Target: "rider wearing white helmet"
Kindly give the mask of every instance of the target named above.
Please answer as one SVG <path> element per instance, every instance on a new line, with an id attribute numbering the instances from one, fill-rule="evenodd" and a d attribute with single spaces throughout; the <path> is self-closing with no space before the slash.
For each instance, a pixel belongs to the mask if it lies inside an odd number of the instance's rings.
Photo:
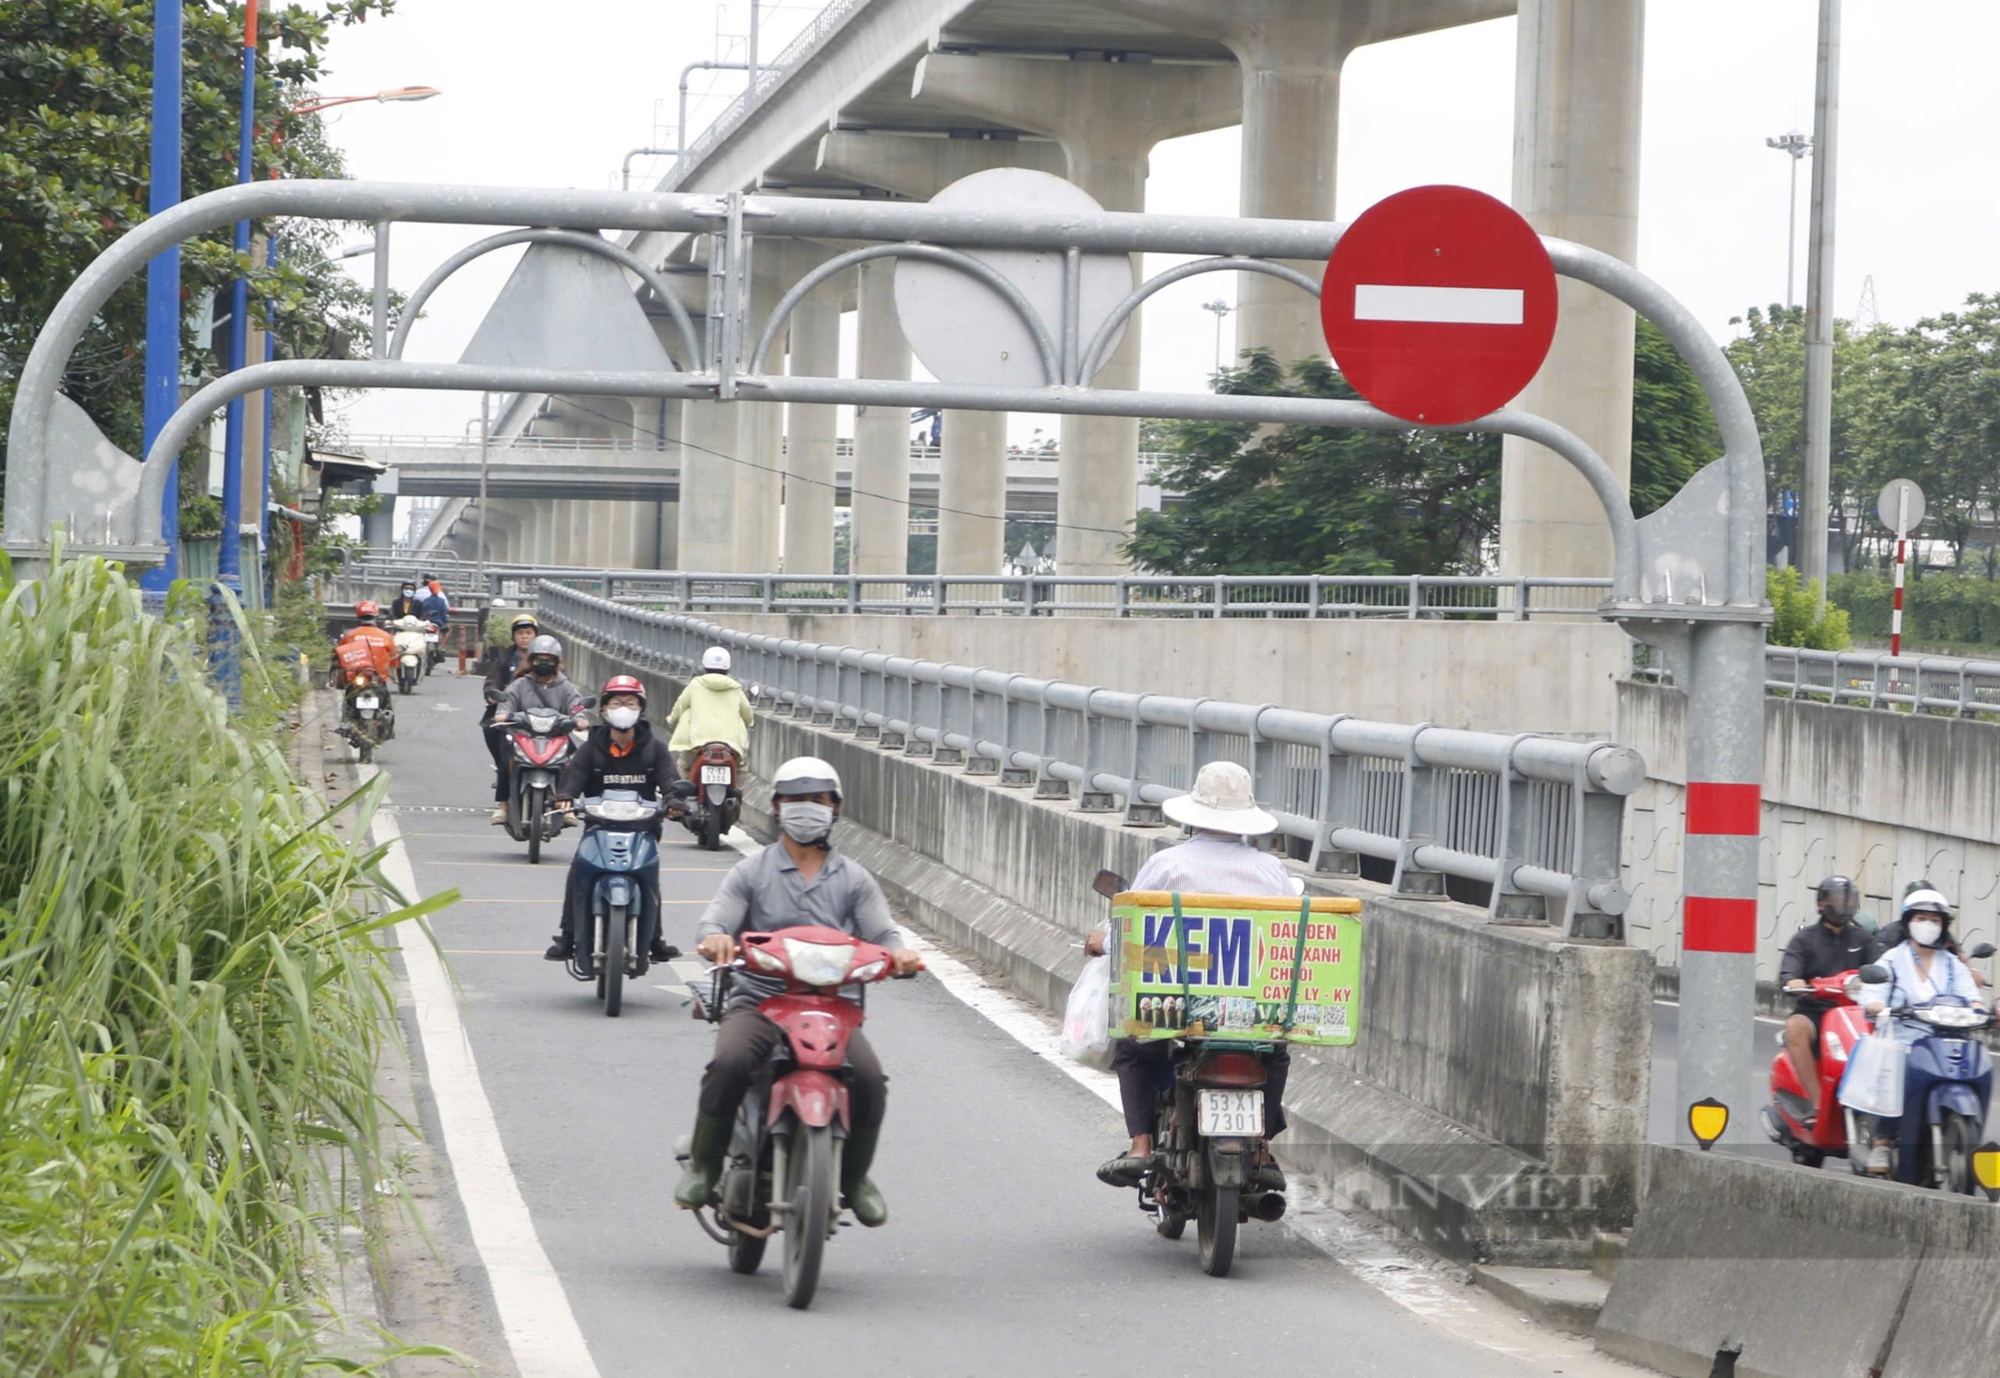
<path id="1" fill-rule="evenodd" d="M 703 673 L 691 680 L 673 705 L 666 720 L 671 732 L 668 749 L 676 753 L 676 764 L 684 777 L 690 773 L 695 753 L 709 742 L 723 742 L 734 748 L 740 761 L 746 758 L 754 712 L 741 685 L 730 676 L 731 658 L 727 648 L 711 645 L 702 656 Z"/>
<path id="2" fill-rule="evenodd" d="M 739 935 L 807 924 L 838 929 L 891 950 L 896 973 L 904 976 L 922 969 L 922 961 L 893 919 L 877 881 L 863 868 L 833 850 L 830 836 L 843 796 L 836 768 L 817 757 L 798 757 L 784 763 L 773 775 L 773 791 L 780 841 L 737 863 L 698 922 L 698 953 L 718 965 L 735 960 Z M 740 1099 L 776 1047 L 782 1032 L 756 1008 L 762 1000 L 785 989 L 781 980 L 739 972 L 718 1028 L 714 1055 L 704 1071 L 688 1162 L 674 1194 L 682 1208 L 700 1209 L 710 1201 Z M 848 1045 L 851 1122 L 842 1161 L 841 1192 L 860 1223 L 876 1227 L 887 1220 L 886 1202 L 866 1175 L 875 1153 L 886 1104 L 886 1076 L 864 1033 L 857 1029 Z"/>

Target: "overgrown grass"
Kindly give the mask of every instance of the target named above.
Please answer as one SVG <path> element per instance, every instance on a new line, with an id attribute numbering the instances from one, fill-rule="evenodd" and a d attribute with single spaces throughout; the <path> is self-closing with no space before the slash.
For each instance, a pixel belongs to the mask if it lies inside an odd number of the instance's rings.
<path id="1" fill-rule="evenodd" d="M 377 857 L 340 841 L 306 801 L 270 738 L 235 725 L 208 682 L 198 608 L 145 616 L 136 587 L 101 561 L 72 561 L 32 586 L 0 568 L 0 1372 L 9 1375 L 287 1374 L 316 1365 L 314 1235 L 353 1193 L 341 1173 L 367 1184 L 390 1174 L 379 1160 L 385 1111 L 373 1086 L 377 1053 L 395 1031 L 388 968 L 374 935 L 408 915 L 374 869 Z M 245 647 L 246 687 L 277 699 L 254 646 Z M 367 791 L 353 803 L 362 823 L 375 798 Z"/>

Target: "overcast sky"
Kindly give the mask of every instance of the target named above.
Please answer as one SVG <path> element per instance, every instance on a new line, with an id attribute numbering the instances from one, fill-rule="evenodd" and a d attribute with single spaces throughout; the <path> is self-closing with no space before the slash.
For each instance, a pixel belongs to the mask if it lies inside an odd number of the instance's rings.
<path id="1" fill-rule="evenodd" d="M 626 149 L 672 142 L 676 75 L 689 60 L 740 57 L 749 0 L 598 0 L 579 8 L 522 0 L 400 0 L 395 15 L 336 35 L 321 93 L 360 93 L 405 84 L 437 85 L 445 95 L 419 105 L 358 105 L 329 113 L 332 134 L 357 178 L 588 187 L 615 186 Z M 2000 196 L 1984 146 L 2000 35 L 2000 5 L 1988 0 L 1846 5 L 1835 301 L 1851 316 L 1870 276 L 1882 320 L 1904 325 L 2000 286 L 1994 227 Z M 1746 307 L 1781 300 L 1785 292 L 1787 159 L 1763 140 L 1812 123 L 1816 0 L 1654 0 L 1647 12 L 1639 266 L 1686 302 L 1720 339 Z M 1344 67 L 1337 217 L 1346 220 L 1401 187 L 1450 181 L 1509 196 L 1515 23 L 1510 18 L 1358 50 Z M 1175 285 L 1148 304 L 1143 386 L 1198 390 L 1214 360 L 1214 319 L 1200 303 L 1235 291 L 1226 275 Z M 1159 145 L 1152 154 L 1148 209 L 1215 214 L 1217 188 L 1237 187 L 1239 130 L 1227 129 Z M 502 251 L 462 271 L 435 298 L 411 337 L 410 359 L 457 359 L 519 251 Z M 477 415 L 477 395 L 382 392 L 348 402 L 345 414 L 354 433 L 457 434 Z M 391 281 L 407 292 L 443 257 L 486 230 L 411 225 L 397 230 Z M 775 54 L 820 6 L 766 4 L 760 11 L 765 55 Z M 741 76 L 698 73 L 715 93 L 694 106 L 697 131 L 728 101 Z M 1806 165 L 1801 167 L 1798 295 L 1803 298 Z"/>

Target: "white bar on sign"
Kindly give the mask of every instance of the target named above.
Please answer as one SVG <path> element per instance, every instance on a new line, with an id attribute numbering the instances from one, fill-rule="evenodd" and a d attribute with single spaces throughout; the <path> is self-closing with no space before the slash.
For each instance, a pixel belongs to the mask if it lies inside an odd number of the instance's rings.
<path id="1" fill-rule="evenodd" d="M 1354 315 L 1356 319 L 1426 323 L 1521 325 L 1524 317 L 1524 291 L 1517 289 L 1507 289 L 1376 284 L 1356 284 Z"/>

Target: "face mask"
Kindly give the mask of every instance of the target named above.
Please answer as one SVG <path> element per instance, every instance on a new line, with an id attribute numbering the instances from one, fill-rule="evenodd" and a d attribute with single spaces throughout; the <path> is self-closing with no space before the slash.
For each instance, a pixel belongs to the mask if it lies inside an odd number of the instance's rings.
<path id="1" fill-rule="evenodd" d="M 781 806 L 780 825 L 783 832 L 794 841 L 802 845 L 812 845 L 822 842 L 829 834 L 835 818 L 835 810 L 830 806 L 808 801 L 788 801 Z"/>
<path id="2" fill-rule="evenodd" d="M 409 598 L 413 596 L 414 590 L 413 588 L 406 587 L 401 590 L 403 598 Z"/>
<path id="3" fill-rule="evenodd" d="M 1936 946 L 1941 938 L 1943 929 L 1942 922 L 1932 919 L 1913 919 L 1908 926 L 1909 935 L 1918 944 L 1927 948 Z"/>
<path id="4" fill-rule="evenodd" d="M 1849 916 L 1836 910 L 1828 909 L 1821 911 L 1822 921 L 1835 930 L 1846 928 L 1849 922 Z"/>
<path id="5" fill-rule="evenodd" d="M 557 672 L 557 666 L 552 662 L 539 661 L 531 663 L 531 673 L 535 678 L 547 680 L 553 678 Z"/>
<path id="6" fill-rule="evenodd" d="M 616 729 L 629 730 L 636 724 L 640 716 L 640 710 L 635 707 L 616 707 L 606 710 L 605 717 L 608 723 Z"/>

